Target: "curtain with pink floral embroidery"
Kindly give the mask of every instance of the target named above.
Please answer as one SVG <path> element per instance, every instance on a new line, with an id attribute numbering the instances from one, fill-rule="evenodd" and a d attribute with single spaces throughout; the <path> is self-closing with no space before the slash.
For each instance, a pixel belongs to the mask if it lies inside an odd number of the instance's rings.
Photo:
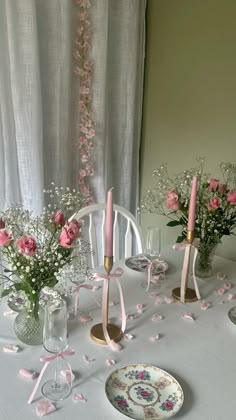
<path id="1" fill-rule="evenodd" d="M 78 98 L 82 81 L 75 73 L 76 64 L 74 58 L 76 34 L 78 27 L 78 8 L 84 0 L 1 0 L 0 5 L 0 203 L 0 210 L 17 202 L 38 213 L 43 209 L 43 190 L 53 181 L 60 186 L 78 186 L 81 170 L 83 170 L 82 154 L 79 145 L 81 117 L 81 102 Z M 115 202 L 135 211 L 138 198 L 139 174 L 139 156 L 142 104 L 143 76 L 145 37 L 145 18 L 146 0 L 86 0 L 91 28 L 89 56 L 93 66 L 90 109 L 94 124 L 90 133 L 93 144 L 93 166 L 88 181 L 95 201 L 104 203 L 107 189 L 114 185 Z"/>

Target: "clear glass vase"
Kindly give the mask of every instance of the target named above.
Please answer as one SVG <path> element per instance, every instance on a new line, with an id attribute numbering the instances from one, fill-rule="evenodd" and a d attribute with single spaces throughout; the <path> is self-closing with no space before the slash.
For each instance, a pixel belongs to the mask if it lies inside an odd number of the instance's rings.
<path id="1" fill-rule="evenodd" d="M 198 253 L 196 261 L 195 272 L 196 276 L 200 277 L 201 278 L 207 278 L 212 276 L 213 272 L 213 261 L 215 253 L 217 246 L 218 245 L 214 243 L 212 244 L 201 242 L 200 242 L 198 250 Z"/>
<path id="2" fill-rule="evenodd" d="M 40 311 L 38 318 L 34 318 L 33 313 L 31 316 L 26 309 L 18 313 L 15 319 L 14 326 L 15 333 L 18 339 L 24 343 L 28 345 L 38 345 L 43 343 L 43 316 Z"/>

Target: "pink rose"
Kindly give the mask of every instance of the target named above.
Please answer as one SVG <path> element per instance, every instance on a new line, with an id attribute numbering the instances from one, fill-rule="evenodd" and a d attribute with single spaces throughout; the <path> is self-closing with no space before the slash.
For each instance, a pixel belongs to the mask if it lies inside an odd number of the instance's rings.
<path id="1" fill-rule="evenodd" d="M 174 405 L 175 404 L 171 401 L 170 400 L 166 400 L 164 404 L 166 409 L 171 410 L 173 409 Z"/>
<path id="2" fill-rule="evenodd" d="M 3 220 L 0 218 L 0 229 L 1 229 L 5 228 L 5 224 Z"/>
<path id="3" fill-rule="evenodd" d="M 75 219 L 71 219 L 73 220 L 69 222 L 67 226 L 69 229 L 73 231 L 76 238 L 76 239 L 80 236 L 81 230 L 81 224 Z"/>
<path id="4" fill-rule="evenodd" d="M 51 217 L 52 222 L 56 224 L 57 225 L 64 226 L 66 222 L 66 220 L 64 214 L 60 211 L 55 212 L 57 213 L 52 213 L 50 217 Z"/>
<path id="5" fill-rule="evenodd" d="M 230 191 L 227 196 L 227 201 L 232 205 L 236 205 L 236 191 Z"/>
<path id="6" fill-rule="evenodd" d="M 221 199 L 218 197 L 213 197 L 210 201 L 208 205 L 208 209 L 212 211 L 214 211 L 218 209 L 221 203 Z"/>
<path id="7" fill-rule="evenodd" d="M 0 246 L 4 246 L 6 247 L 10 245 L 13 239 L 10 233 L 5 229 L 0 229 Z"/>
<path id="8" fill-rule="evenodd" d="M 168 192 L 167 191 L 166 198 L 166 204 L 167 208 L 172 209 L 170 210 L 176 211 L 180 208 L 179 199 L 177 198 L 179 198 L 177 193 L 174 189 Z"/>
<path id="9" fill-rule="evenodd" d="M 34 237 L 29 235 L 30 236 L 24 236 L 20 238 L 17 242 L 17 247 L 18 245 L 21 254 L 29 256 L 33 256 L 36 252 L 37 248 L 36 241 Z"/>
<path id="10" fill-rule="evenodd" d="M 209 189 L 210 189 L 214 191 L 216 191 L 219 185 L 219 179 L 211 178 L 209 182 Z"/>
<path id="11" fill-rule="evenodd" d="M 224 194 L 225 193 L 227 189 L 227 185 L 225 184 L 219 184 L 218 191 L 222 194 Z"/>

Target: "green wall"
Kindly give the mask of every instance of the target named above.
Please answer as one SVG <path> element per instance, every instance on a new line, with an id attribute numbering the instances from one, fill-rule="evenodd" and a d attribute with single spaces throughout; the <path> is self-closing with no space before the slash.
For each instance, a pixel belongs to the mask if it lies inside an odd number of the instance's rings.
<path id="1" fill-rule="evenodd" d="M 206 170 L 216 177 L 220 175 L 218 164 L 222 161 L 236 162 L 236 0 L 148 0 L 147 15 L 147 40 L 144 95 L 144 104 L 141 161 L 141 198 L 154 183 L 151 170 L 167 162 L 171 174 L 196 165 L 196 157 L 206 156 Z M 141 214 L 141 224 L 145 232 L 147 225 L 163 225 L 163 243 L 173 243 L 178 233 L 177 229 L 164 227 L 168 219 L 155 215 Z M 236 260 L 236 237 L 226 237 L 218 248 L 218 254 Z"/>

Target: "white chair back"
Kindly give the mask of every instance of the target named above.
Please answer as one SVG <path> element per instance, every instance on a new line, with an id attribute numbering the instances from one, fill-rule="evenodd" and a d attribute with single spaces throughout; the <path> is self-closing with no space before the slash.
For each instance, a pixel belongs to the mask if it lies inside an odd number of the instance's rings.
<path id="1" fill-rule="evenodd" d="M 127 209 L 115 204 L 113 206 L 114 213 L 113 234 L 113 254 L 114 262 L 122 258 L 126 258 L 143 252 L 143 238 L 141 229 L 135 217 Z M 84 221 L 83 235 L 89 241 L 92 252 L 91 261 L 90 263 L 92 268 L 103 264 L 104 251 L 105 247 L 105 219 L 106 203 L 101 204 L 94 204 L 86 207 L 78 211 L 74 217 L 75 219 Z"/>

